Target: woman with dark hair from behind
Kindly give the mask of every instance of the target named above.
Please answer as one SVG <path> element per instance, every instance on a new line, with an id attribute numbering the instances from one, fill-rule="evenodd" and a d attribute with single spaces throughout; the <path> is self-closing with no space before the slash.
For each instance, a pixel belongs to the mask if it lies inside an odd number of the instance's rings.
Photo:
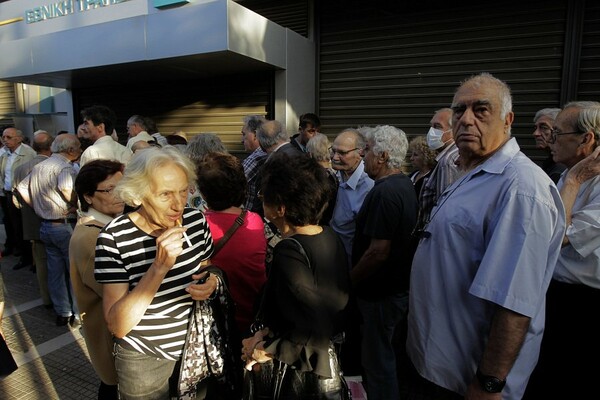
<path id="1" fill-rule="evenodd" d="M 247 334 L 254 315 L 255 304 L 260 290 L 266 280 L 265 259 L 267 247 L 262 216 L 248 210 L 242 224 L 229 239 L 217 255 L 211 258 L 211 263 L 217 265 L 226 273 L 232 298 L 236 305 L 235 317 L 240 333 Z M 242 213 L 241 205 L 245 202 L 247 183 L 241 161 L 235 156 L 225 153 L 208 153 L 198 165 L 197 172 L 197 186 L 207 204 L 208 208 L 205 213 L 214 242 L 218 243 Z"/>
<path id="2" fill-rule="evenodd" d="M 114 218 L 123 212 L 125 202 L 115 197 L 113 189 L 122 178 L 124 165 L 119 162 L 107 160 L 93 160 L 82 167 L 75 180 L 75 190 L 79 198 L 80 210 L 80 217 L 71 237 L 69 247 L 69 254 L 72 285 L 82 320 L 83 334 L 93 367 L 101 381 L 98 393 L 98 399 L 118 399 L 117 377 L 112 354 L 113 341 L 104 318 L 102 306 L 102 285 L 96 282 L 94 275 L 94 264 L 96 240 L 101 229 Z"/>
<path id="3" fill-rule="evenodd" d="M 275 247 L 272 262 L 259 311 L 265 327 L 252 337 L 243 340 L 242 358 L 247 362 L 246 368 L 253 374 L 264 368 L 273 368 L 273 376 L 279 377 L 275 383 L 281 397 L 287 399 L 326 399 L 343 398 L 344 391 L 337 358 L 332 339 L 341 332 L 343 311 L 347 304 L 350 285 L 346 254 L 342 242 L 332 228 L 317 225 L 330 197 L 330 188 L 325 171 L 314 159 L 307 157 L 289 157 L 284 154 L 275 154 L 263 165 L 261 188 L 265 216 L 277 226 L 283 238 Z M 267 398 L 274 393 L 274 387 L 257 383 L 253 389 L 255 398 Z M 249 388 L 246 388 L 245 396 L 249 396 Z"/>

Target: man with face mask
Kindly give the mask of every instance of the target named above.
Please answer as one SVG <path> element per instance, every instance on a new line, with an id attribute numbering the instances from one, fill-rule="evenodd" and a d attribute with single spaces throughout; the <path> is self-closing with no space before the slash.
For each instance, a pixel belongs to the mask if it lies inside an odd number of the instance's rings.
<path id="1" fill-rule="evenodd" d="M 427 135 L 427 142 L 429 147 L 439 152 L 436 158 L 437 164 L 431 173 L 428 181 L 424 183 L 419 196 L 419 214 L 416 227 L 414 232 L 420 232 L 427 223 L 432 209 L 437 202 L 437 200 L 446 188 L 452 184 L 460 175 L 460 171 L 457 164 L 458 154 L 458 149 L 453 139 L 452 132 L 452 109 L 448 108 L 443 108 L 436 111 L 430 122 L 430 128 Z"/>

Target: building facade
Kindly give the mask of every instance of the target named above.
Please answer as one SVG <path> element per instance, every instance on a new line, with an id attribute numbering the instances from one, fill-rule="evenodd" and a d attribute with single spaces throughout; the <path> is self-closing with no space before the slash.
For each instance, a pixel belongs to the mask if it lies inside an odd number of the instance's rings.
<path id="1" fill-rule="evenodd" d="M 180 128 L 190 133 L 214 132 L 220 135 L 230 150 L 240 152 L 239 135 L 243 115 L 256 112 L 283 122 L 292 134 L 296 129 L 299 114 L 315 111 L 323 120 L 322 132 L 332 136 L 347 126 L 390 124 L 400 127 L 411 136 L 426 133 L 433 110 L 449 105 L 458 82 L 472 74 L 487 71 L 508 82 L 513 91 L 515 120 L 512 130 L 523 150 L 535 160 L 543 159 L 531 137 L 533 115 L 539 108 L 560 106 L 571 100 L 600 100 L 600 4 L 588 0 L 498 1 L 491 3 L 468 0 L 444 4 L 431 0 L 334 0 L 322 1 L 300 0 L 199 0 L 179 1 L 157 0 L 72 0 L 73 11 L 47 8 L 66 1 L 13 0 L 0 3 L 0 80 L 14 84 L 16 116 L 68 120 L 69 130 L 77 126 L 79 109 L 97 103 L 109 105 L 119 114 L 118 132 L 124 133 L 125 121 L 132 113 L 154 117 L 161 132 L 167 134 Z M 41 86 L 53 101 L 41 98 L 42 111 L 28 111 L 21 84 Z M 0 108 L 3 98 L 0 84 Z"/>

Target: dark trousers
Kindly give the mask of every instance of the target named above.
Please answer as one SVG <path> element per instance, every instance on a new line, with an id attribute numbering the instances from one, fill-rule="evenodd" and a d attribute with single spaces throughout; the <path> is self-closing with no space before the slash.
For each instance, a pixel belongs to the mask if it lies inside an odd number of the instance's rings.
<path id="1" fill-rule="evenodd" d="M 547 293 L 546 320 L 539 361 L 530 379 L 525 395 L 523 399 L 533 400 L 551 398 L 563 398 L 580 399 L 589 398 L 589 386 L 584 382 L 595 382 L 598 378 L 598 370 L 597 363 L 600 356 L 600 328 L 597 322 L 597 306 L 600 302 L 600 290 L 583 285 L 564 283 L 552 280 Z"/>
<path id="2" fill-rule="evenodd" d="M 32 255 L 31 242 L 23 239 L 23 231 L 21 211 L 13 203 L 13 196 L 11 192 L 4 192 L 2 207 L 4 215 L 4 221 L 7 239 L 6 238 L 5 249 L 10 249 L 17 253 L 20 253 L 22 263 L 27 264 L 32 264 L 33 259 Z"/>

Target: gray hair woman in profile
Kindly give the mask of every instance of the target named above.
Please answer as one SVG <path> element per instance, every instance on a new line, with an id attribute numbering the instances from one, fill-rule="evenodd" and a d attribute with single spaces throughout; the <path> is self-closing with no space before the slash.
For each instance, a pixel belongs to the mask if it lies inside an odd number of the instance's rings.
<path id="1" fill-rule="evenodd" d="M 169 380 L 177 371 L 175 365 L 181 357 L 193 300 L 205 300 L 214 293 L 220 278 L 212 272 L 204 284 L 193 283 L 205 276 L 205 272 L 199 273 L 201 262 L 209 258 L 213 250 L 213 244 L 207 222 L 202 213 L 186 206 L 188 192 L 196 177 L 194 166 L 187 157 L 171 146 L 160 148 L 150 148 L 136 154 L 125 169 L 123 177 L 113 191 L 127 204 L 138 208 L 134 211 L 116 218 L 106 225 L 98 236 L 95 259 L 95 276 L 97 281 L 103 284 L 104 316 L 115 341 L 114 353 L 121 399 L 169 399 Z"/>
<path id="2" fill-rule="evenodd" d="M 201 162 L 205 155 L 212 153 L 228 153 L 228 152 L 220 138 L 215 133 L 202 133 L 193 137 L 188 143 L 185 153 L 189 158 L 197 167 Z M 188 204 L 192 207 L 197 209 L 203 212 L 207 210 L 207 205 L 196 185 L 191 188 L 190 194 L 188 197 Z"/>

